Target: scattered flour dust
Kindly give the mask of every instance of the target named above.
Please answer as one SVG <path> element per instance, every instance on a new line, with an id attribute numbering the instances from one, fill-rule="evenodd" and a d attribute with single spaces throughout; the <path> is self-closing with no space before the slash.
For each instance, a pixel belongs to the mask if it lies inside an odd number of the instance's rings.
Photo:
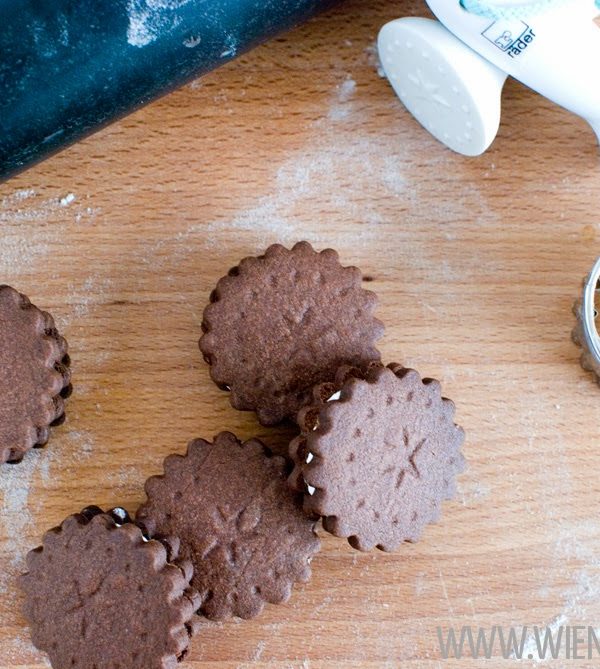
<path id="1" fill-rule="evenodd" d="M 374 150 L 374 140 L 357 138 L 351 145 L 314 146 L 286 161 L 277 170 L 272 190 L 269 194 L 259 198 L 253 207 L 241 211 L 232 219 L 214 221 L 208 225 L 208 233 L 226 230 L 239 230 L 251 232 L 259 237 L 264 244 L 276 238 L 281 242 L 290 243 L 304 237 L 315 243 L 323 242 L 330 236 L 325 223 L 323 227 L 323 233 L 314 232 L 314 226 L 307 226 L 304 211 L 315 211 L 309 204 L 317 198 L 332 212 L 339 212 L 353 221 L 360 220 L 367 224 L 355 241 L 365 243 L 377 235 L 377 226 L 382 222 L 378 206 L 367 198 L 357 202 L 353 192 L 383 181 L 379 167 L 370 159 Z M 354 187 L 349 190 L 343 182 L 349 171 L 355 174 Z M 189 232 L 196 232 L 207 227 L 201 223 L 198 229 Z M 402 179 L 398 171 L 395 178 Z M 207 234 L 207 242 L 212 237 Z"/>
<path id="2" fill-rule="evenodd" d="M 256 662 L 261 659 L 262 656 L 266 646 L 266 641 L 262 640 L 258 642 L 256 647 L 253 653 L 251 658 L 253 662 Z"/>
<path id="3" fill-rule="evenodd" d="M 79 204 L 75 194 L 70 192 L 56 198 L 42 198 L 32 189 L 20 189 L 0 199 L 0 226 L 2 230 L 2 242 L 0 246 L 0 275 L 13 275 L 28 272 L 32 265 L 49 254 L 64 238 L 67 227 L 74 219 L 76 223 L 83 223 L 94 219 L 99 210 Z"/>
<path id="4" fill-rule="evenodd" d="M 380 202 L 370 196 L 374 193 L 412 198 L 403 170 L 404 155 L 393 155 L 387 138 L 369 133 L 367 119 L 353 132 L 348 132 L 347 125 L 361 119 L 361 115 L 356 111 L 357 83 L 351 76 L 345 76 L 333 91 L 327 117 L 314 123 L 314 137 L 301 149 L 285 159 L 276 171 L 273 185 L 268 194 L 258 198 L 250 208 L 241 210 L 232 218 L 214 221 L 208 225 L 208 232 L 231 230 L 249 231 L 262 243 L 270 243 L 274 238 L 283 243 L 291 243 L 303 237 L 316 244 L 327 240 L 330 235 L 325 222 L 322 233 L 315 232 L 314 221 L 305 219 L 315 211 L 315 202 L 323 211 L 325 221 L 329 210 L 336 219 L 344 217 L 353 222 L 361 221 L 366 224 L 354 241 L 359 244 L 367 243 L 378 235 L 378 226 L 382 223 Z M 189 236 L 207 228 L 203 223 L 188 229 Z M 207 234 L 205 240 L 209 244 L 214 235 Z M 365 197 L 356 197 L 363 192 Z"/>
<path id="5" fill-rule="evenodd" d="M 97 272 L 88 276 L 82 282 L 67 282 L 67 292 L 70 305 L 70 312 L 64 312 L 60 315 L 55 315 L 55 320 L 63 329 L 75 321 L 76 323 L 81 322 L 81 319 L 87 316 L 92 310 L 106 299 L 113 285 L 113 281 L 107 277 L 101 277 Z"/>
<path id="6" fill-rule="evenodd" d="M 60 199 L 60 205 L 64 207 L 68 206 L 74 202 L 76 198 L 74 194 L 73 193 L 69 193 L 64 197 Z"/>
<path id="7" fill-rule="evenodd" d="M 128 0 L 127 8 L 129 23 L 127 33 L 127 40 L 130 45 L 141 48 L 151 44 L 163 33 L 168 33 L 181 23 L 181 17 L 177 14 L 177 10 L 188 4 L 192 0 Z M 187 46 L 191 46 L 188 42 Z"/>
<path id="8" fill-rule="evenodd" d="M 234 235 L 262 248 L 275 241 L 289 245 L 303 238 L 317 246 L 330 243 L 331 237 L 330 220 L 340 224 L 348 223 L 344 242 L 363 249 L 380 237 L 383 229 L 391 224 L 389 203 L 397 203 L 406 230 L 420 223 L 422 215 L 419 206 L 422 197 L 427 197 L 429 218 L 443 222 L 470 219 L 476 226 L 480 220 L 489 222 L 493 217 L 486 199 L 475 183 L 462 185 L 462 196 L 446 199 L 438 206 L 431 202 L 431 190 L 437 186 L 420 178 L 420 172 L 414 169 L 414 143 L 410 141 L 390 141 L 389 135 L 373 132 L 371 113 L 361 93 L 360 85 L 349 72 L 342 72 L 330 93 L 329 104 L 320 119 L 313 122 L 302 146 L 285 154 L 278 164 L 273 165 L 270 180 L 259 194 L 249 193 L 239 204 L 233 203 L 210 219 L 190 223 L 186 228 L 151 242 L 144 249 L 141 261 L 154 267 L 177 263 L 188 258 L 191 249 L 200 245 L 208 250 Z M 434 250 L 424 240 L 411 240 L 411 252 L 407 259 L 415 269 L 436 273 L 445 281 L 452 279 L 454 270 L 449 264 L 430 260 Z M 433 157 L 435 169 L 446 170 L 452 159 L 446 152 Z M 474 261 L 461 267 L 461 275 L 469 279 L 469 272 L 478 273 L 480 264 Z M 315 211 L 319 212 L 321 226 L 315 226 Z"/>
<path id="9" fill-rule="evenodd" d="M 562 592 L 563 600 L 560 611 L 550 621 L 538 624 L 542 643 L 546 627 L 556 640 L 560 627 L 572 625 L 594 626 L 598 625 L 598 603 L 600 599 L 600 557 L 597 551 L 597 538 L 600 534 L 600 525 L 595 517 L 574 524 L 566 523 L 560 526 L 555 544 L 554 558 L 560 567 L 560 576 L 571 584 Z M 531 632 L 526 640 L 522 656 L 531 660 L 537 665 L 552 662 L 551 655 L 540 658 L 535 632 Z M 579 569 L 572 567 L 573 560 L 582 565 Z M 600 629 L 596 629 L 596 634 L 600 639 Z M 546 590 L 550 593 L 550 589 L 542 589 L 541 594 Z"/>
<path id="10" fill-rule="evenodd" d="M 377 42 L 375 42 L 371 45 L 365 49 L 365 54 L 367 58 L 368 63 L 375 69 L 379 77 L 386 78 L 386 75 L 379 57 L 379 52 Z"/>
<path id="11" fill-rule="evenodd" d="M 6 553 L 6 559 L 3 559 L 3 567 L 0 571 L 0 595 L 3 599 L 6 594 L 14 588 L 14 580 L 22 570 L 27 549 L 24 544 L 26 535 L 32 531 L 33 519 L 29 505 L 29 496 L 35 473 L 39 465 L 39 458 L 35 452 L 31 457 L 27 457 L 18 465 L 4 465 L 0 477 L 0 517 L 2 524 L 1 532 L 6 535 L 3 548 Z"/>
<path id="12" fill-rule="evenodd" d="M 124 465 L 107 473 L 105 477 L 106 484 L 111 490 L 114 498 L 118 499 L 141 489 L 144 482 L 141 476 L 139 468 L 135 463 L 128 465 Z"/>
<path id="13" fill-rule="evenodd" d="M 329 114 L 329 119 L 336 121 L 342 120 L 348 117 L 351 111 L 351 106 L 348 104 L 356 92 L 357 84 L 355 80 L 351 78 L 347 78 L 338 88 L 338 104 L 333 104 L 330 109 Z"/>
<path id="14" fill-rule="evenodd" d="M 30 509 L 30 491 L 40 459 L 34 456 L 26 459 L 20 465 L 4 465 L 0 474 L 0 534 L 3 538 L 2 543 L 0 578 L 0 610 L 3 620 L 3 626 L 10 625 L 15 621 L 16 609 L 20 604 L 21 600 L 16 591 L 16 580 L 25 569 L 25 557 L 31 546 L 28 538 L 34 531 L 33 516 Z M 32 649 L 26 629 L 14 624 L 17 631 L 15 636 L 4 641 L 0 650 L 0 664 L 7 666 L 18 666 Z"/>
<path id="15" fill-rule="evenodd" d="M 62 197 L 39 200 L 35 189 L 22 189 L 4 197 L 0 201 L 0 223 L 12 223 L 32 221 L 40 221 L 47 217 L 50 212 L 63 208 L 67 208 L 77 200 L 75 193 L 69 193 Z"/>
<path id="16" fill-rule="evenodd" d="M 174 238 L 170 235 L 146 247 L 143 262 L 156 267 L 168 258 L 171 263 L 188 256 L 192 240 L 198 240 L 205 248 L 221 244 L 220 233 L 247 233 L 255 243 L 265 246 L 275 241 L 289 245 L 303 238 L 314 244 L 328 243 L 331 235 L 326 222 L 330 213 L 332 220 L 347 219 L 351 222 L 362 221 L 365 225 L 359 230 L 354 226 L 349 226 L 346 239 L 360 246 L 366 245 L 378 236 L 381 222 L 380 205 L 371 195 L 382 190 L 385 196 L 411 199 L 415 192 L 407 186 L 402 157 L 391 157 L 387 139 L 360 133 L 352 135 L 351 141 L 335 141 L 335 124 L 329 120 L 320 127 L 315 139 L 283 161 L 276 170 L 267 194 L 258 196 L 249 207 L 240 208 L 231 215 L 224 215 L 207 223 L 203 221 L 193 223 L 175 235 L 177 244 L 167 257 L 162 250 Z M 313 215 L 316 207 L 323 212 L 323 226 L 320 230 L 314 226 Z M 352 87 L 349 83 L 344 89 L 337 89 L 332 105 L 337 106 L 341 95 L 348 95 Z M 348 182 L 348 175 L 352 175 L 352 181 Z M 326 130 L 327 125 L 333 126 L 331 130 Z"/>

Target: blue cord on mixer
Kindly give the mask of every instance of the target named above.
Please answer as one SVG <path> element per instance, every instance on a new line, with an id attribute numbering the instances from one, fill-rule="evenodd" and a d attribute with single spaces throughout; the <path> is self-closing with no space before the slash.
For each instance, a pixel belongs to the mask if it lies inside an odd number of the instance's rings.
<path id="1" fill-rule="evenodd" d="M 525 0 L 517 4 L 499 0 L 461 0 L 461 5 L 468 11 L 472 13 L 497 20 L 502 19 L 522 19 L 542 12 L 566 0 Z M 600 0 L 595 0 L 596 4 L 600 7 Z"/>

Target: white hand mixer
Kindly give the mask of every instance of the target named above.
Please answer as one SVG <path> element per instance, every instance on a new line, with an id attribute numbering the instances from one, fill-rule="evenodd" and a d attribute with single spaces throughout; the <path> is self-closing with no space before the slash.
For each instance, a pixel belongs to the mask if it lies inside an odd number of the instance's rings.
<path id="1" fill-rule="evenodd" d="M 385 25 L 379 34 L 379 52 L 384 71 L 402 102 L 421 124 L 439 140 L 455 151 L 467 155 L 480 155 L 489 147 L 498 132 L 501 107 L 501 92 L 508 74 L 551 100 L 587 120 L 600 140 L 600 0 L 426 0 L 429 6 L 440 22 L 424 18 L 401 18 Z"/>

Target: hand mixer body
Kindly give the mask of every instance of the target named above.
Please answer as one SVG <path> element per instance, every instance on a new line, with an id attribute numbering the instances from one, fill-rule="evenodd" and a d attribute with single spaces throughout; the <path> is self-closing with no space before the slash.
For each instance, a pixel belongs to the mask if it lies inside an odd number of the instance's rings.
<path id="1" fill-rule="evenodd" d="M 499 68 L 549 99 L 587 120 L 592 125 L 600 140 L 600 20 L 600 11 L 593 0 L 576 0 L 558 3 L 555 7 L 522 19 L 491 19 L 471 13 L 464 9 L 457 0 L 427 0 L 428 5 L 440 21 L 460 40 Z"/>
<path id="2" fill-rule="evenodd" d="M 399 96 L 413 115 L 439 139 L 455 151 L 476 156 L 487 148 L 497 133 L 500 116 L 500 95 L 506 76 L 511 75 L 542 95 L 587 120 L 600 139 L 600 10 L 594 0 L 560 0 L 541 11 L 520 11 L 517 19 L 514 12 L 494 12 L 495 19 L 465 9 L 458 0 L 426 0 L 439 22 L 416 18 L 399 19 L 384 26 L 379 39 L 380 54 L 385 71 Z M 431 100 L 425 102 L 424 90 L 434 91 L 439 99 L 444 98 L 448 104 L 441 105 Z M 504 4 L 490 0 L 489 5 Z"/>

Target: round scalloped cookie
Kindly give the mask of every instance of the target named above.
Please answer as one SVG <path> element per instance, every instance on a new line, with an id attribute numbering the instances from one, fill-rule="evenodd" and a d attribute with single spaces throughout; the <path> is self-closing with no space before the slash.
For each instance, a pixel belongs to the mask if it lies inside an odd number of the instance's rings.
<path id="1" fill-rule="evenodd" d="M 165 475 L 151 478 L 146 483 L 147 502 L 138 511 L 137 520 L 145 526 L 150 536 L 177 535 L 181 540 L 181 554 L 194 564 L 193 586 L 203 600 L 198 612 L 211 619 L 220 620 L 233 616 L 249 618 L 259 615 L 266 602 L 278 604 L 289 599 L 294 582 L 305 582 L 311 577 L 310 561 L 321 545 L 315 532 L 315 521 L 307 518 L 302 509 L 302 494 L 292 491 L 288 485 L 285 458 L 269 455 L 261 441 L 255 439 L 242 443 L 231 433 L 223 432 L 211 442 L 199 439 L 191 443 L 185 456 L 173 455 L 164 460 Z"/>
<path id="2" fill-rule="evenodd" d="M 380 364 L 371 366 L 366 373 L 346 368 L 339 370 L 335 383 L 316 387 L 313 394 L 313 403 L 301 410 L 297 419 L 303 433 L 290 443 L 290 455 L 296 465 L 289 479 L 292 487 L 305 491 L 304 511 L 323 517 L 323 527 L 336 536 L 347 538 L 352 546 L 360 550 L 369 550 L 375 547 L 391 552 L 405 541 L 417 541 L 425 525 L 439 519 L 442 501 L 454 497 L 456 489 L 456 476 L 464 470 L 465 460 L 460 451 L 465 434 L 454 422 L 455 403 L 441 396 L 440 383 L 431 379 L 421 379 L 418 373 L 395 364 L 384 366 Z"/>
<path id="3" fill-rule="evenodd" d="M 218 283 L 204 312 L 200 348 L 210 366 L 212 378 L 219 387 L 231 391 L 230 402 L 235 409 L 255 411 L 264 426 L 274 425 L 287 418 L 292 419 L 309 398 L 313 385 L 332 379 L 339 365 L 348 364 L 362 367 L 371 361 L 381 359 L 375 343 L 383 335 L 383 325 L 373 315 L 377 302 L 375 294 L 362 288 L 362 276 L 359 268 L 342 266 L 335 251 L 328 249 L 317 253 L 308 242 L 299 242 L 290 251 L 279 244 L 271 245 L 262 256 L 245 258 Z"/>
<path id="4" fill-rule="evenodd" d="M 3 399 L 0 405 L 0 462 L 18 462 L 29 449 L 47 444 L 51 426 L 60 423 L 64 417 L 64 399 L 71 392 L 69 362 L 66 340 L 58 334 L 52 317 L 34 306 L 27 297 L 4 284 L 0 289 L 0 395 Z"/>
<path id="5" fill-rule="evenodd" d="M 145 538 L 138 526 L 130 522 L 127 514 L 105 513 L 94 506 L 68 518 L 45 535 L 42 546 L 30 552 L 27 558 L 28 573 L 21 577 L 20 584 L 26 595 L 24 612 L 31 626 L 32 639 L 36 647 L 48 653 L 53 669 L 173 669 L 187 652 L 194 609 L 197 605 L 194 594 L 188 589 L 193 569 L 189 563 L 178 561 L 176 539 L 163 543 Z"/>

